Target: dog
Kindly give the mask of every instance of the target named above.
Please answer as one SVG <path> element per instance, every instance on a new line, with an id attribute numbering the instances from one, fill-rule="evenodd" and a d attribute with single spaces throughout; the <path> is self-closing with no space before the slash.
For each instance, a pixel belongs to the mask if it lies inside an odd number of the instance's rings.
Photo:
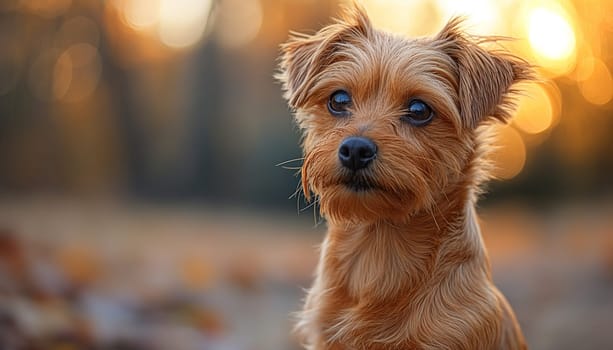
<path id="1" fill-rule="evenodd" d="M 312 35 L 294 34 L 281 48 L 278 77 L 302 134 L 303 162 L 300 170 L 303 190 L 307 199 L 315 200 L 328 226 L 313 284 L 308 293 L 295 329 L 305 348 L 318 350 L 459 349 L 526 349 L 526 344 L 511 307 L 492 281 L 488 257 L 478 225 L 475 204 L 490 167 L 486 156 L 491 147 L 490 127 L 498 121 L 506 122 L 511 116 L 519 89 L 515 84 L 534 80 L 534 69 L 530 64 L 502 49 L 486 48 L 487 43 L 496 44 L 500 38 L 471 36 L 462 31 L 462 18 L 452 18 L 437 35 L 426 38 L 406 38 L 375 29 L 362 6 L 354 4 L 339 19 Z"/>

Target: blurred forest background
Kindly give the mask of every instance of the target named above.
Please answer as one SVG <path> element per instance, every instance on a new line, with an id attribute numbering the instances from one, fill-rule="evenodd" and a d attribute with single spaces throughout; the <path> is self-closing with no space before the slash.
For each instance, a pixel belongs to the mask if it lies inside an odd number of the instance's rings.
<path id="1" fill-rule="evenodd" d="M 280 46 L 291 30 L 312 33 L 338 14 L 341 1 L 303 0 L 1 0 L 0 5 L 0 349 L 298 349 L 290 333 L 292 312 L 298 309 L 316 260 L 315 246 L 321 239 L 326 225 L 314 226 L 313 211 L 298 199 L 288 199 L 299 183 L 293 172 L 274 165 L 300 157 L 299 136 L 274 78 Z M 363 0 L 376 26 L 390 31 L 415 36 L 434 34 L 453 14 L 466 15 L 469 33 L 518 37 L 505 46 L 538 66 L 544 82 L 528 86 L 512 124 L 499 127 L 499 149 L 494 155 L 498 178 L 481 202 L 484 233 L 491 254 L 495 279 L 514 306 L 532 349 L 603 349 L 613 347 L 613 145 L 613 2 L 605 0 L 457 0 Z"/>

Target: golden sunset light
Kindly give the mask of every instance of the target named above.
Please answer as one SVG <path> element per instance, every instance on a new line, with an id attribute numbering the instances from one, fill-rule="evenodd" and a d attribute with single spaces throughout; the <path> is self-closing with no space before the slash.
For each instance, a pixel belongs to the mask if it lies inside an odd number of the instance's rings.
<path id="1" fill-rule="evenodd" d="M 535 134 L 541 133 L 551 127 L 554 119 L 552 106 L 547 92 L 540 86 L 536 84 L 532 84 L 526 87 L 525 95 L 519 102 L 517 112 L 515 116 L 512 120 L 513 124 L 526 133 Z"/>
<path id="2" fill-rule="evenodd" d="M 172 48 L 185 48 L 195 44 L 201 40 L 207 25 L 212 5 L 211 0 L 154 0 L 150 1 L 142 0 L 115 0 L 115 4 L 122 13 L 127 24 L 136 30 L 143 31 L 149 33 L 155 32 L 161 43 Z"/>
<path id="3" fill-rule="evenodd" d="M 0 0 L 0 349 L 265 350 L 302 350 L 311 338 L 324 346 L 347 349 L 444 348 L 497 348 L 493 341 L 511 341 L 511 334 L 520 329 L 530 350 L 599 350 L 613 348 L 613 288 L 613 0 Z M 345 11 L 360 3 L 377 34 L 362 29 Z M 441 42 L 435 35 L 456 16 L 462 23 Z M 299 316 L 307 339 L 295 331 Z M 497 334 L 516 321 L 520 328 Z M 509 118 L 496 112 L 508 107 Z"/>
<path id="4" fill-rule="evenodd" d="M 535 55 L 538 64 L 542 65 L 544 69 L 551 71 L 553 74 L 560 75 L 569 73 L 574 67 L 576 51 L 576 35 L 571 24 L 570 19 L 564 12 L 562 8 L 554 4 L 547 7 L 536 7 L 529 10 L 527 17 L 527 30 L 530 46 Z"/>
<path id="5" fill-rule="evenodd" d="M 594 58 L 588 58 L 583 61 L 590 67 L 590 72 L 578 82 L 581 93 L 587 101 L 596 105 L 604 105 L 611 101 L 613 97 L 613 80 L 609 69 L 600 59 Z"/>
<path id="6" fill-rule="evenodd" d="M 206 28 L 211 7 L 211 0 L 160 0 L 159 9 L 159 22 L 158 33 L 161 41 L 168 46 L 180 48 L 193 45 L 199 41 L 202 37 Z"/>
<path id="7" fill-rule="evenodd" d="M 539 7 L 531 10 L 529 15 L 528 24 L 529 40 L 532 48 L 540 55 L 547 59 L 556 60 L 561 60 L 568 59 L 573 53 L 575 49 L 575 36 L 572 27 L 562 15 L 546 8 Z"/>

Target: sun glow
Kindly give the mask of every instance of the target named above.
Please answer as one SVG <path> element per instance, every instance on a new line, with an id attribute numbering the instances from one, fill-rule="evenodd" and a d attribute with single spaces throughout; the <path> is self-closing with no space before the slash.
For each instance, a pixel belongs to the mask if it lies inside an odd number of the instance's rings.
<path id="1" fill-rule="evenodd" d="M 571 20 L 562 7 L 550 5 L 546 7 L 544 6 L 535 7 L 529 10 L 526 20 L 526 27 L 529 44 L 539 64 L 549 71 L 558 75 L 566 74 L 572 69 L 574 64 L 577 44 L 575 33 Z"/>
<path id="2" fill-rule="evenodd" d="M 500 1 L 486 0 L 437 0 L 440 12 L 445 20 L 454 16 L 462 16 L 466 18 L 466 27 L 472 34 L 489 35 L 496 34 L 500 31 L 501 21 L 499 21 L 500 13 L 502 9 Z"/>

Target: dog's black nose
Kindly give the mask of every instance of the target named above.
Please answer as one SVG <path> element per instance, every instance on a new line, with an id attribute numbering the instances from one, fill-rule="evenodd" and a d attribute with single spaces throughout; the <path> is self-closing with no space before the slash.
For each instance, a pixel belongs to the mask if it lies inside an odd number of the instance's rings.
<path id="1" fill-rule="evenodd" d="M 339 158 L 343 166 L 351 170 L 356 171 L 365 168 L 376 157 L 377 151 L 377 145 L 371 140 L 364 137 L 347 137 L 341 144 L 338 152 Z"/>

